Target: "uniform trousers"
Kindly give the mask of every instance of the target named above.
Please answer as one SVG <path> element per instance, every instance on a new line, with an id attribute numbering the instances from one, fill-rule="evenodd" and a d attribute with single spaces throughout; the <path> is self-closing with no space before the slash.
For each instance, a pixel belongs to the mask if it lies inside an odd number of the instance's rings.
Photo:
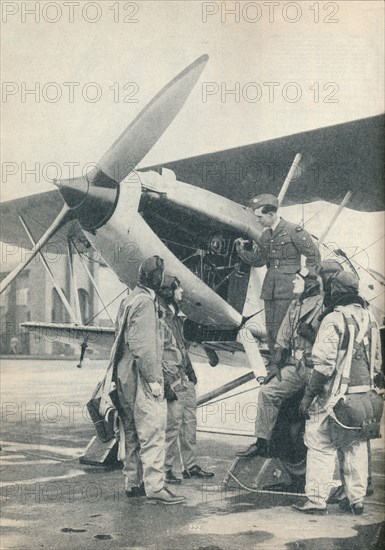
<path id="1" fill-rule="evenodd" d="M 294 395 L 301 389 L 305 387 L 311 375 L 312 369 L 301 364 L 300 366 L 289 365 L 284 367 L 281 371 L 281 376 L 282 380 L 280 381 L 275 377 L 269 381 L 266 385 L 262 385 L 259 391 L 257 403 L 257 411 L 255 433 L 258 438 L 270 440 L 282 403 Z"/>
<path id="2" fill-rule="evenodd" d="M 185 469 L 190 468 L 196 464 L 196 429 L 197 425 L 196 414 L 197 405 L 196 400 L 196 391 L 193 382 L 189 381 L 183 383 L 187 385 L 186 389 L 176 390 L 177 400 L 168 402 L 167 407 L 166 447 L 165 466 L 166 471 L 171 470 L 178 450 L 178 435 L 183 464 Z"/>
<path id="3" fill-rule="evenodd" d="M 306 480 L 305 492 L 309 500 L 317 504 L 325 505 L 331 489 L 335 488 L 339 485 L 339 481 L 332 481 L 337 457 L 337 449 L 331 440 L 329 429 L 329 414 L 319 404 L 317 399 L 312 405 L 309 411 L 310 419 L 306 421 L 305 436 L 305 443 L 308 449 L 307 457 Z M 367 484 L 368 462 L 367 441 L 362 441 L 351 445 L 341 451 L 344 489 L 350 504 L 355 504 L 363 501 L 366 493 Z"/>
<path id="4" fill-rule="evenodd" d="M 290 304 L 293 298 L 287 299 L 278 299 L 264 300 L 265 316 L 266 327 L 267 337 L 267 341 L 270 353 L 272 354 L 277 337 L 278 332 Z"/>
<path id="5" fill-rule="evenodd" d="M 165 399 L 155 398 L 139 377 L 135 402 L 132 408 L 125 407 L 120 413 L 125 435 L 125 456 L 123 472 L 126 490 L 138 486 L 144 481 L 146 495 L 161 490 L 164 486 L 165 429 L 166 425 L 167 405 Z"/>

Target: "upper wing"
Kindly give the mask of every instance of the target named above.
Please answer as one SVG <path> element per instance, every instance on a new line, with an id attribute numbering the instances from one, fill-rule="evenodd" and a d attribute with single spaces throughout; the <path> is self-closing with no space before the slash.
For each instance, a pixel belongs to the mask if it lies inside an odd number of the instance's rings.
<path id="1" fill-rule="evenodd" d="M 285 203 L 299 203 L 320 200 L 339 203 L 347 191 L 351 190 L 353 195 L 349 203 L 349 208 L 365 211 L 379 211 L 384 209 L 384 195 L 383 178 L 384 156 L 383 144 L 384 134 L 384 115 L 372 117 L 300 133 L 263 142 L 175 161 L 162 165 L 144 168 L 154 170 L 164 167 L 174 170 L 177 179 L 206 189 L 240 203 L 246 203 L 254 194 L 267 193 L 278 194 L 296 153 L 303 153 L 302 173 L 289 188 Z"/>
<path id="2" fill-rule="evenodd" d="M 384 115 L 368 118 L 309 131 L 263 142 L 144 168 L 155 170 L 165 167 L 174 171 L 177 179 L 209 190 L 239 203 L 245 203 L 255 194 L 269 192 L 277 195 L 287 174 L 296 153 L 302 153 L 304 170 L 289 188 L 285 203 L 299 203 L 320 200 L 339 203 L 348 190 L 354 192 L 348 207 L 364 211 L 379 211 L 384 209 L 383 167 L 384 163 L 384 153 L 382 145 L 384 136 Z M 22 215 L 36 242 L 62 209 L 64 202 L 59 192 L 54 190 L 6 202 L 0 205 L 1 222 L 0 231 L 0 240 L 30 249 L 31 244 L 18 218 Z M 55 242 L 56 247 L 64 247 L 69 234 L 79 245 L 88 246 L 77 220 L 65 225 L 50 242 Z"/>
<path id="3" fill-rule="evenodd" d="M 11 243 L 30 250 L 33 246 L 20 221 L 19 216 L 23 218 L 35 240 L 37 242 L 62 209 L 64 201 L 60 194 L 57 190 L 50 191 L 4 202 L 0 206 L 0 240 L 7 243 Z M 65 253 L 66 249 L 67 238 L 70 237 L 77 243 L 78 248 L 82 249 L 86 246 L 88 242 L 83 233 L 78 222 L 75 220 L 68 223 L 59 230 L 49 242 L 55 246 L 55 253 Z"/>

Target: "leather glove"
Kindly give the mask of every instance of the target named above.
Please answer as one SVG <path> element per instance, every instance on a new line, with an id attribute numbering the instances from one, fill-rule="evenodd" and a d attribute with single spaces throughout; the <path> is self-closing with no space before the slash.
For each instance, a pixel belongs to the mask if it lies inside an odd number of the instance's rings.
<path id="1" fill-rule="evenodd" d="M 162 394 L 163 393 L 163 389 L 161 385 L 157 382 L 152 382 L 154 383 L 149 383 L 149 385 L 151 392 L 154 397 L 160 397 Z"/>
<path id="2" fill-rule="evenodd" d="M 313 344 L 315 342 L 316 336 L 316 332 L 313 326 L 310 324 L 304 322 L 300 322 L 297 331 L 298 335 L 300 336 L 309 342 Z"/>
<path id="3" fill-rule="evenodd" d="M 164 394 L 167 401 L 170 402 L 177 400 L 178 400 L 178 398 L 176 394 L 168 383 L 166 381 L 164 388 Z"/>
<path id="4" fill-rule="evenodd" d="M 267 376 L 266 376 L 264 380 L 263 385 L 266 385 L 269 381 L 275 377 L 280 381 L 282 380 L 281 374 L 281 370 L 278 365 L 272 363 L 269 367 L 269 372 Z"/>
<path id="5" fill-rule="evenodd" d="M 277 344 L 273 350 L 271 364 L 277 365 L 280 370 L 284 367 L 289 356 L 289 350 L 285 348 L 279 347 Z"/>
<path id="6" fill-rule="evenodd" d="M 299 406 L 299 413 L 302 417 L 306 419 L 310 419 L 310 415 L 309 415 L 308 411 L 314 399 L 314 396 L 310 395 L 305 392 L 305 394 L 302 399 Z"/>
<path id="7" fill-rule="evenodd" d="M 189 380 L 189 381 L 193 382 L 194 385 L 196 385 L 198 381 L 194 370 L 191 364 L 186 367 L 186 373 Z"/>
<path id="8" fill-rule="evenodd" d="M 380 371 L 381 372 L 376 373 L 374 377 L 374 383 L 377 389 L 385 389 L 385 378 L 384 373 Z"/>
<path id="9" fill-rule="evenodd" d="M 299 408 L 299 412 L 304 418 L 309 419 L 310 417 L 308 411 L 315 397 L 320 394 L 323 390 L 329 378 L 317 370 L 313 370 L 311 377 L 306 388 L 304 396 L 301 401 Z"/>

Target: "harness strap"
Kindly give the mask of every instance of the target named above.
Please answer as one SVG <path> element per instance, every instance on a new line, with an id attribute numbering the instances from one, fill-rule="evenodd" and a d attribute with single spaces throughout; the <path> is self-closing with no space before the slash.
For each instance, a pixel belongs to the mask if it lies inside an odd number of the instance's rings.
<path id="1" fill-rule="evenodd" d="M 369 320 L 369 315 L 367 311 L 363 310 L 363 312 L 365 317 L 362 323 L 358 328 L 358 332 L 356 337 L 356 341 L 359 345 L 360 344 L 364 338 L 364 337 L 368 330 Z M 353 321 L 355 320 L 352 317 Z"/>
<path id="2" fill-rule="evenodd" d="M 312 324 L 314 320 L 319 314 L 319 309 L 317 307 L 318 303 L 317 303 L 312 314 L 308 318 L 307 316 L 306 321 L 308 324 Z"/>
<path id="3" fill-rule="evenodd" d="M 373 319 L 370 313 L 370 321 L 369 325 L 371 334 L 371 339 L 370 346 L 371 344 L 370 355 L 370 379 L 371 389 L 375 388 L 374 387 L 374 381 L 373 383 L 374 375 L 374 369 L 376 357 L 376 352 L 378 344 L 378 337 L 377 324 Z"/>
<path id="4" fill-rule="evenodd" d="M 349 334 L 348 348 L 343 366 L 342 372 L 336 374 L 332 390 L 332 394 L 337 399 L 349 392 L 349 388 L 350 374 L 353 356 L 353 351 L 357 344 L 363 343 L 370 369 L 370 376 L 371 380 L 369 389 L 373 389 L 373 380 L 377 332 L 376 325 L 369 311 L 364 310 L 365 317 L 362 323 L 358 326 L 353 317 L 340 310 L 346 322 Z M 365 336 L 370 328 L 371 329 L 370 340 Z M 370 349 L 370 362 L 369 359 L 369 347 Z"/>
<path id="5" fill-rule="evenodd" d="M 125 442 L 125 433 L 123 423 L 120 419 L 118 423 L 119 427 L 119 436 L 118 451 L 118 455 L 117 457 L 118 461 L 124 461 L 126 457 Z"/>
<path id="6" fill-rule="evenodd" d="M 356 386 L 352 387 L 349 387 L 347 391 L 348 394 L 363 393 L 369 392 L 372 389 L 370 385 L 369 384 L 365 384 L 365 385 Z"/>
<path id="7" fill-rule="evenodd" d="M 356 326 L 353 318 L 349 316 L 350 317 L 345 317 L 346 319 L 349 335 L 349 340 L 347 352 L 342 373 L 341 378 L 341 384 L 339 388 L 339 394 L 342 395 L 346 394 L 350 377 L 351 366 L 352 362 L 353 353 L 355 338 L 355 334 Z M 334 391 L 334 388 L 337 392 L 338 386 L 336 388 L 332 387 Z"/>

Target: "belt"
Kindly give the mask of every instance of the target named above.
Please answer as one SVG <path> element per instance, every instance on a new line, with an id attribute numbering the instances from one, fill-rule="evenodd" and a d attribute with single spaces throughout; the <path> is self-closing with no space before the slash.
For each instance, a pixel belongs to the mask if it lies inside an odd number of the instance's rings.
<path id="1" fill-rule="evenodd" d="M 290 263 L 286 261 L 286 262 L 281 259 L 277 258 L 273 259 L 272 259 L 266 264 L 267 268 L 271 268 L 272 267 L 276 268 L 281 267 L 292 267 L 297 265 L 297 263 L 300 267 L 300 263 L 299 265 L 298 262 L 294 262 Z"/>
<path id="2" fill-rule="evenodd" d="M 271 259 L 266 265 L 269 270 L 271 267 L 278 268 L 281 264 L 279 259 Z"/>

